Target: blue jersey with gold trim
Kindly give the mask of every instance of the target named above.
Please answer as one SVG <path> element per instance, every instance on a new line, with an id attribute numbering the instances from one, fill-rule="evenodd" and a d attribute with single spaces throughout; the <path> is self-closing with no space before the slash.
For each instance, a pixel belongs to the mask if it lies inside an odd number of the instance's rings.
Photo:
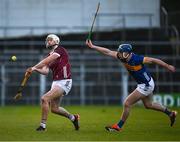
<path id="1" fill-rule="evenodd" d="M 143 63 L 144 56 L 142 56 L 132 53 L 132 55 L 129 61 L 127 62 L 125 62 L 121 60 L 123 63 L 125 67 L 132 76 L 135 79 L 138 84 L 142 84 L 143 83 L 147 85 L 149 85 L 149 81 L 151 80 L 151 76 L 149 72 L 147 70 Z"/>

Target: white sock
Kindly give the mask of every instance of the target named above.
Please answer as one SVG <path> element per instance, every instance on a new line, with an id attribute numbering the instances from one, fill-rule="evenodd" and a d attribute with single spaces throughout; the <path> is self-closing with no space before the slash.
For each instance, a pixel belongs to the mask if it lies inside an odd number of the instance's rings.
<path id="1" fill-rule="evenodd" d="M 40 125 L 41 126 L 44 128 L 46 128 L 46 124 L 41 122 Z"/>
<path id="2" fill-rule="evenodd" d="M 70 114 L 69 119 L 72 121 L 76 120 L 75 119 L 74 115 Z"/>

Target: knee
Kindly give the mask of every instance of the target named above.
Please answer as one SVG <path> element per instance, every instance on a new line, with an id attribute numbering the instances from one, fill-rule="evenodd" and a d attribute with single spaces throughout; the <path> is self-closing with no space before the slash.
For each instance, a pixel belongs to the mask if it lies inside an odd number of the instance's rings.
<path id="1" fill-rule="evenodd" d="M 124 100 L 123 106 L 127 108 L 131 107 L 131 106 L 130 102 L 126 100 L 125 102 Z"/>
<path id="2" fill-rule="evenodd" d="M 48 97 L 44 96 L 42 96 L 41 99 L 42 103 L 48 103 L 49 101 Z"/>
<path id="3" fill-rule="evenodd" d="M 54 113 L 58 113 L 58 108 L 52 107 L 51 108 L 51 112 Z"/>
<path id="4" fill-rule="evenodd" d="M 152 104 L 144 104 L 144 107 L 147 109 L 151 109 L 152 108 Z"/>

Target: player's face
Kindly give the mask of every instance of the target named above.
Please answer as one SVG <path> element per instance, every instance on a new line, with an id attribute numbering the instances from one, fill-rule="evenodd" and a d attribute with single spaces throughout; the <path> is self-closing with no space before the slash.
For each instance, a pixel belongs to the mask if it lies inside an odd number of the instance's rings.
<path id="1" fill-rule="evenodd" d="M 127 52 L 123 52 L 122 54 L 123 58 L 127 59 L 129 57 L 129 53 Z"/>
<path id="2" fill-rule="evenodd" d="M 127 59 L 128 58 L 130 54 L 127 52 L 118 52 L 118 57 L 121 59 Z"/>
<path id="3" fill-rule="evenodd" d="M 47 38 L 45 44 L 46 42 L 46 48 L 47 48 L 51 47 L 55 45 L 55 41 L 51 38 Z"/>

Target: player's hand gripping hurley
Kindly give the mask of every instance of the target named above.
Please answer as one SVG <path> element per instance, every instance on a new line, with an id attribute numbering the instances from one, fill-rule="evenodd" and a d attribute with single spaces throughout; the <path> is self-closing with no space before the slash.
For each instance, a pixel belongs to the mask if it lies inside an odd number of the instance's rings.
<path id="1" fill-rule="evenodd" d="M 87 39 L 90 40 L 91 38 L 92 31 L 94 26 L 95 20 L 97 16 L 97 14 L 99 10 L 100 6 L 100 2 L 99 2 L 97 7 L 96 12 L 94 16 L 94 18 L 92 23 L 91 28 L 89 32 L 88 37 Z"/>
<path id="2" fill-rule="evenodd" d="M 14 100 L 19 100 L 22 96 L 22 92 L 25 86 L 27 81 L 31 74 L 31 72 L 27 72 L 26 70 L 26 72 L 23 79 L 21 83 L 21 85 L 18 90 L 17 94 L 14 96 Z"/>

